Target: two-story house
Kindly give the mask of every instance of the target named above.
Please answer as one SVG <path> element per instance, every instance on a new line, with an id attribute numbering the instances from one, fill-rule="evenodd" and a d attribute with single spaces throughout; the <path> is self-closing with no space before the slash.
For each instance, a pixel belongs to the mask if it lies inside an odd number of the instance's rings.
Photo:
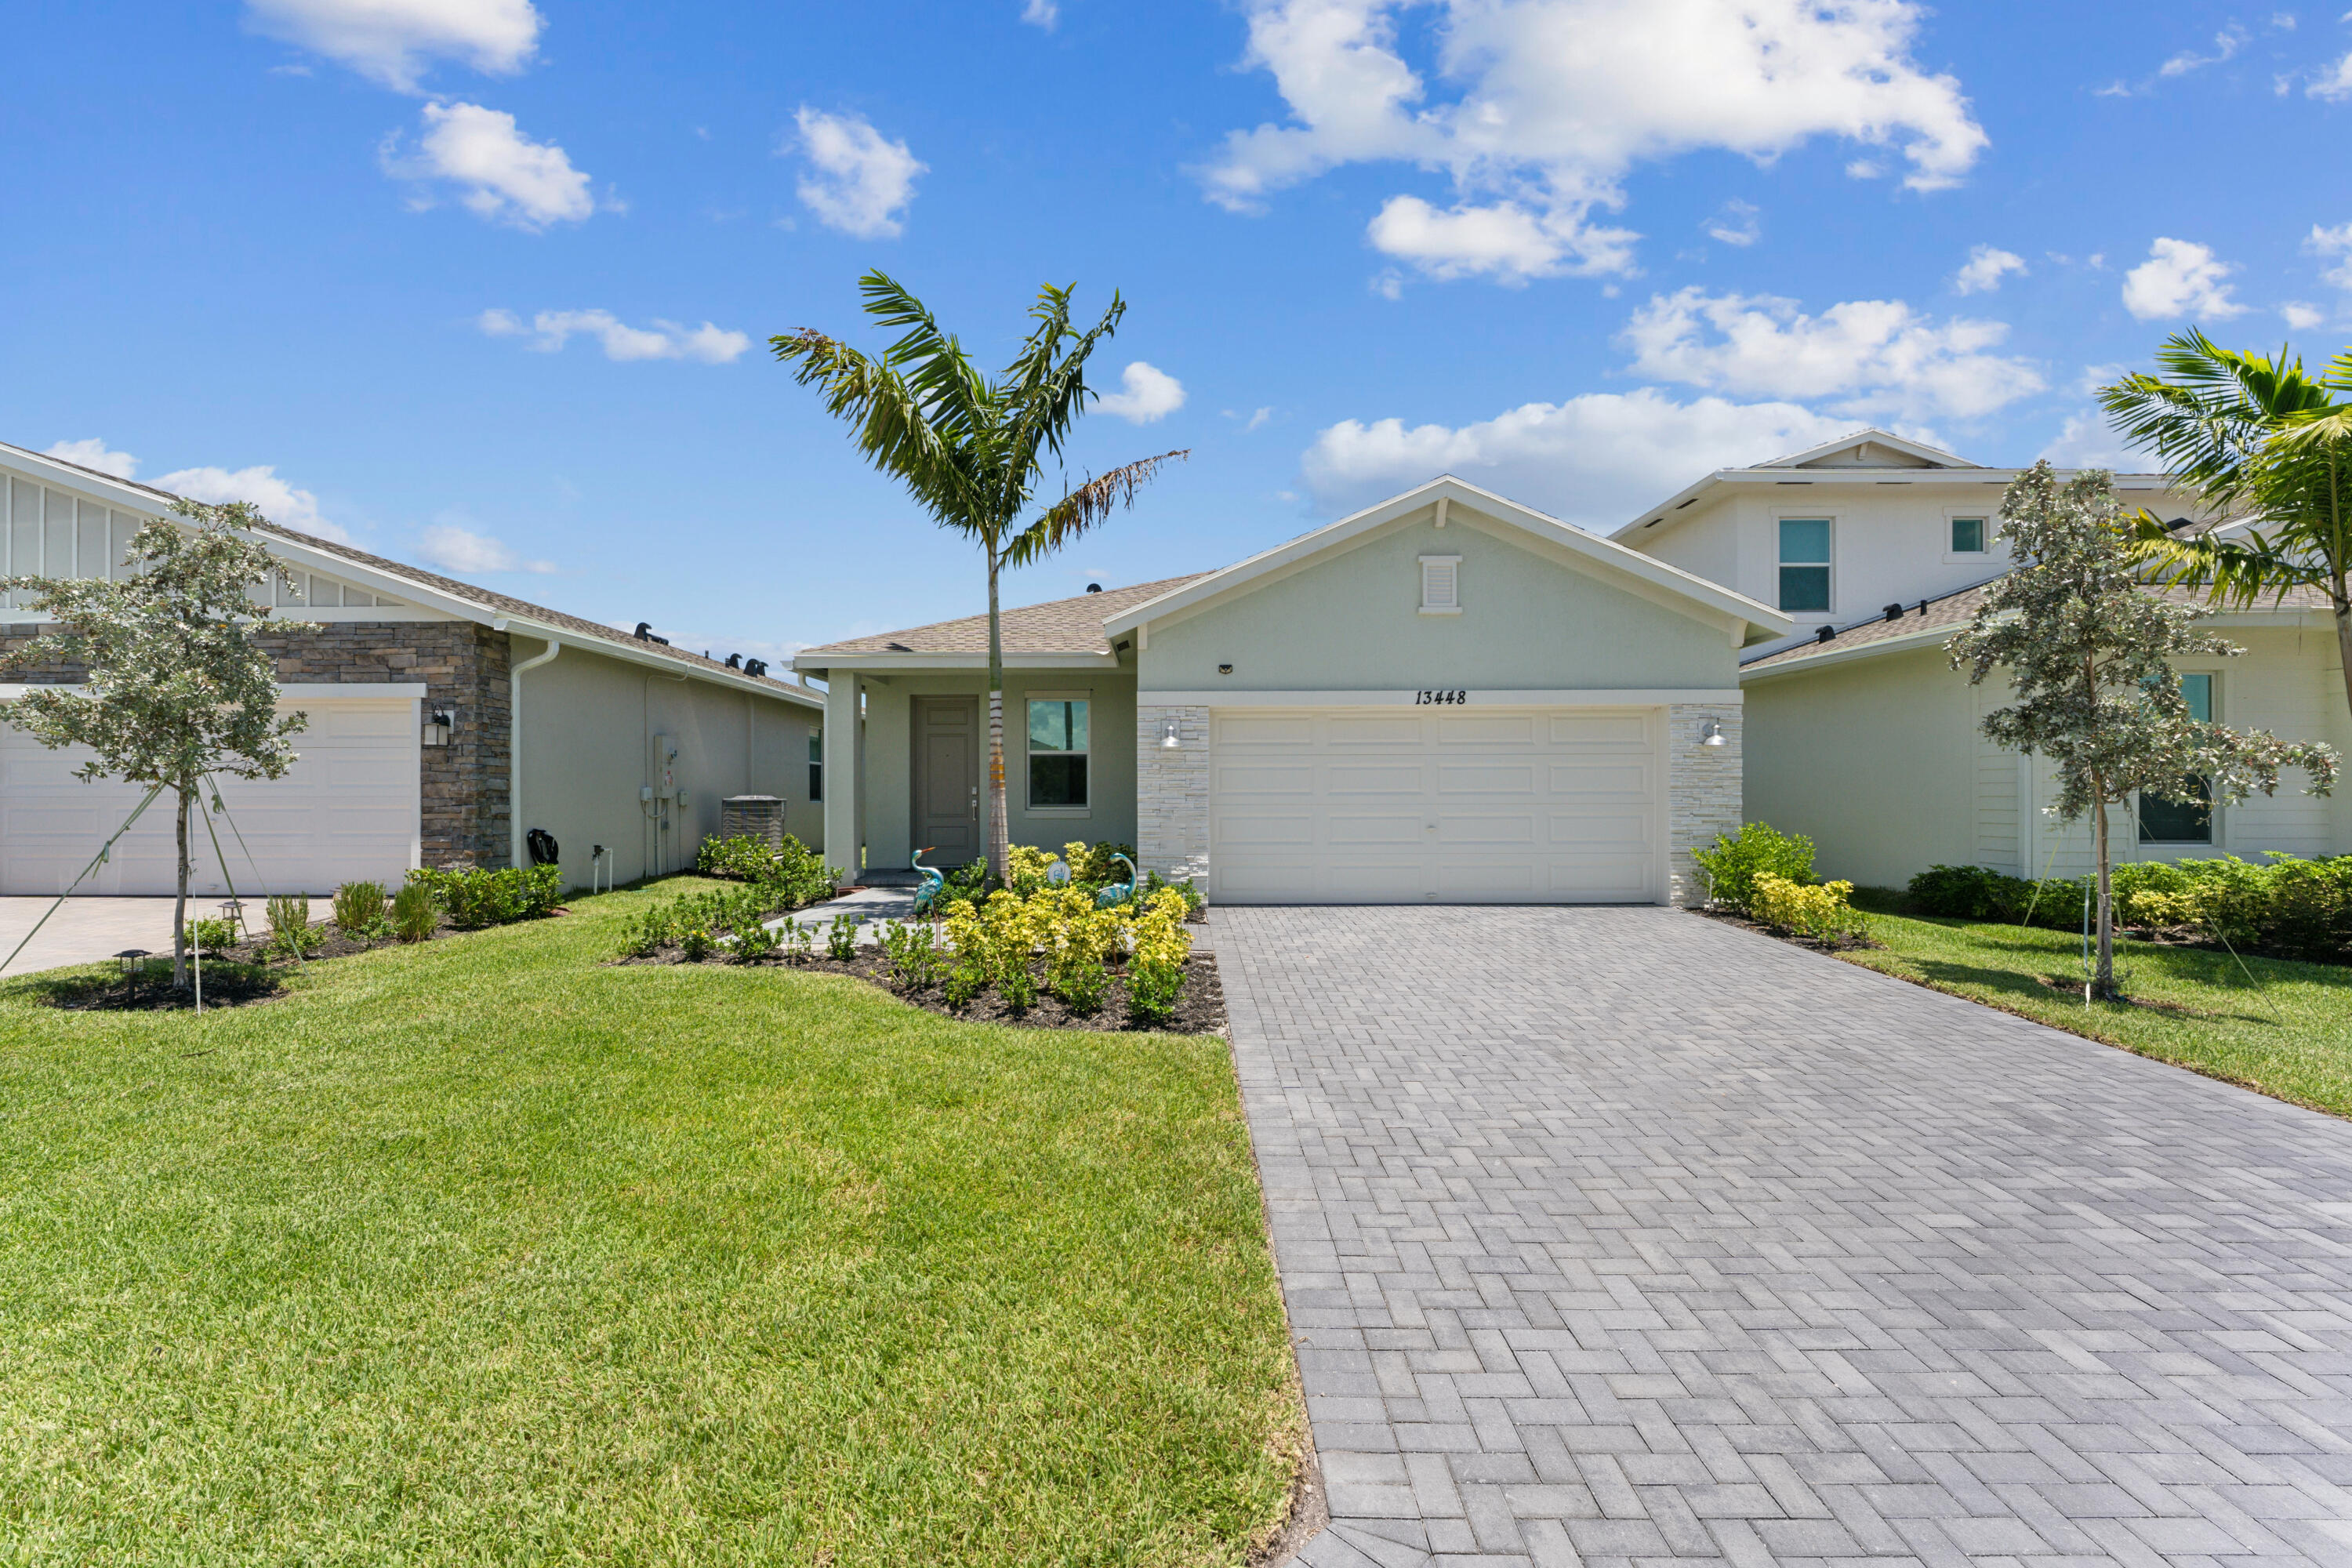
<path id="1" fill-rule="evenodd" d="M 1978 864 L 2021 875 L 2074 875 L 2089 868 L 2088 824 L 2060 825 L 2046 814 L 2054 792 L 2047 765 L 2000 749 L 1980 735 L 1980 719 L 2011 700 L 1998 679 L 1972 688 L 1942 649 L 2010 563 L 1996 535 L 2001 494 L 2019 470 L 1989 468 L 1874 428 L 1761 466 L 1714 471 L 1616 531 L 1616 541 L 1781 610 L 1793 631 L 1742 654 L 1744 815 L 1814 838 L 1823 875 L 1897 887 L 1931 863 Z M 2248 651 L 2241 657 L 2182 661 L 2183 687 L 2192 705 L 2221 722 L 2346 746 L 2349 734 L 2334 626 L 2325 602 L 2308 594 L 2277 605 L 2217 616 L 2216 630 Z M 2155 858 L 2280 851 L 2306 856 L 2352 852 L 2352 803 L 2309 795 L 2295 771 L 2273 795 L 2216 807 L 2137 801 L 2116 835 L 2126 856 Z M 2169 521 L 2201 516 L 2197 506 L 2157 475 L 2116 475 L 2119 499 Z"/>

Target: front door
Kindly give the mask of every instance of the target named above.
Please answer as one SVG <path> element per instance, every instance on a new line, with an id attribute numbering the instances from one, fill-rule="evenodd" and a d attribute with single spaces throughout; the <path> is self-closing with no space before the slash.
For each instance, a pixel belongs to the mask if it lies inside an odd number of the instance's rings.
<path id="1" fill-rule="evenodd" d="M 915 698 L 913 704 L 914 842 L 917 847 L 934 847 L 925 863 L 946 868 L 961 867 L 982 856 L 979 776 L 978 699 L 968 696 L 952 698 Z"/>

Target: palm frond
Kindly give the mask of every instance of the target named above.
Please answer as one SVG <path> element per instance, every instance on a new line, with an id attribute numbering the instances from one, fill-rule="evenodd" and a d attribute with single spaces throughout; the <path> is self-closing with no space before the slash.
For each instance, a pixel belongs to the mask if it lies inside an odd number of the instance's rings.
<path id="1" fill-rule="evenodd" d="M 796 382 L 820 389 L 829 414 L 853 426 L 857 447 L 877 467 L 900 480 L 940 523 L 967 529 L 974 486 L 964 452 L 936 423 L 922 395 L 896 369 L 812 328 L 800 332 L 772 338 L 772 350 L 780 361 L 793 366 Z"/>
<path id="2" fill-rule="evenodd" d="M 1090 479 L 1073 489 L 1015 535 L 1005 548 L 1003 562 L 1008 568 L 1024 565 L 1050 554 L 1122 508 L 1132 505 L 1137 493 L 1165 465 L 1188 458 L 1190 449 L 1179 449 L 1124 465 Z"/>

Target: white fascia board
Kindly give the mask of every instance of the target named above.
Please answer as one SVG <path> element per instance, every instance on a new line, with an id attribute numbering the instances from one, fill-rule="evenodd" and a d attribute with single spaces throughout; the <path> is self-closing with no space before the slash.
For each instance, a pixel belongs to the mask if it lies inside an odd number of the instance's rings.
<path id="1" fill-rule="evenodd" d="M 1966 628 L 1963 624 L 1941 623 L 1932 626 L 1842 648 L 1834 647 L 1784 665 L 1743 668 L 1739 676 L 1742 686 L 1869 657 L 1907 651 L 1939 644 Z"/>
<path id="2" fill-rule="evenodd" d="M 1218 597 L 1265 575 L 1328 551 L 1445 499 L 1480 513 L 1715 611 L 1742 619 L 1776 636 L 1786 636 L 1795 623 L 1782 613 L 1714 583 L 1447 475 L 1105 619 L 1105 630 L 1111 637 Z"/>
<path id="3" fill-rule="evenodd" d="M 1619 541 L 1636 531 L 1673 526 L 1688 506 L 1709 489 L 1724 484 L 1764 488 L 1831 487 L 1840 485 L 1997 485 L 2005 488 L 2025 470 L 1978 468 L 1842 468 L 1803 469 L 1804 479 L 1790 479 L 1791 470 L 1769 468 L 1726 469 L 1708 474 L 1659 505 L 1646 509 L 1608 536 Z M 2156 474 L 2117 474 L 2113 477 L 2114 489 L 2121 494 L 2164 493 L 2175 488 L 2166 476 Z M 2079 470 L 2064 469 L 2059 474 L 2065 478 Z"/>
<path id="4" fill-rule="evenodd" d="M 802 706 L 822 708 L 821 698 L 784 685 L 720 668 L 714 669 L 687 666 L 674 659 L 645 652 L 629 646 L 635 639 L 615 631 L 610 640 L 587 636 L 571 628 L 551 626 L 517 616 L 499 615 L 485 618 L 493 629 L 552 642 L 647 668 L 673 677 L 688 679 Z"/>
<path id="5" fill-rule="evenodd" d="M 795 672 L 823 676 L 830 670 L 893 672 L 899 671 L 987 669 L 989 662 L 986 653 L 861 652 L 857 653 L 827 653 L 817 651 L 796 657 L 792 665 Z M 1007 669 L 1070 669 L 1093 671 L 1120 668 L 1116 653 L 1043 652 L 1003 654 L 1002 664 Z"/>
<path id="6" fill-rule="evenodd" d="M 1954 453 L 1925 445 L 1876 426 L 1860 428 L 1834 439 L 1757 467 L 1766 470 L 1799 468 L 1814 458 L 1849 447 L 1870 444 L 1883 446 L 1948 468 L 1976 468 L 1980 467 Z"/>
<path id="7" fill-rule="evenodd" d="M 1138 707 L 1285 708 L 1431 706 L 1416 691 L 1387 689 L 1354 690 L 1322 689 L 1256 690 L 1207 689 L 1203 690 L 1146 690 L 1137 693 Z M 1460 705 L 1515 707 L 1660 707 L 1679 704 L 1738 704 L 1743 699 L 1738 689 L 1465 689 Z"/>

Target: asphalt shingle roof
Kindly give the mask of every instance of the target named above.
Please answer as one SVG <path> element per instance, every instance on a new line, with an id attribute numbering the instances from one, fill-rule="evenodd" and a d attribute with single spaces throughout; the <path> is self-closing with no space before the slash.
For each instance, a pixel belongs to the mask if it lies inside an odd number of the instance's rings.
<path id="1" fill-rule="evenodd" d="M 1207 574 L 1195 574 L 1000 611 L 1002 647 L 1007 654 L 1110 652 L 1102 623 L 1116 614 L 1180 588 Z M 987 651 L 987 617 L 984 614 L 902 630 L 878 634 L 803 650 L 801 658 L 814 659 L 824 656 L 880 653 L 983 654 Z"/>
<path id="2" fill-rule="evenodd" d="M 738 679 L 752 679 L 805 700 L 818 695 L 797 683 L 771 677 L 751 677 L 715 659 L 672 647 L 633 637 L 627 631 L 375 555 L 264 520 L 260 531 L 460 600 L 497 615 L 525 619 L 594 641 L 621 645 L 697 668 L 720 672 Z M 173 492 L 58 458 L 0 442 L 0 453 L 16 452 L 145 492 L 167 505 L 182 498 Z"/>
<path id="3" fill-rule="evenodd" d="M 1900 619 L 1890 621 L 1882 616 L 1839 629 L 1831 641 L 1809 640 L 1744 663 L 1742 671 L 1785 668 L 1832 654 L 1846 652 L 1933 629 L 1957 631 L 1969 623 L 1989 596 L 1996 578 L 1939 598 L 1908 603 Z M 2276 606 L 2264 600 L 2256 608 L 2326 609 L 2330 605 L 2325 595 L 2315 588 L 2300 588 L 2289 593 Z M 2205 593 L 2191 588 L 2171 587 L 2154 591 L 2173 603 L 2193 605 L 2209 605 Z"/>

